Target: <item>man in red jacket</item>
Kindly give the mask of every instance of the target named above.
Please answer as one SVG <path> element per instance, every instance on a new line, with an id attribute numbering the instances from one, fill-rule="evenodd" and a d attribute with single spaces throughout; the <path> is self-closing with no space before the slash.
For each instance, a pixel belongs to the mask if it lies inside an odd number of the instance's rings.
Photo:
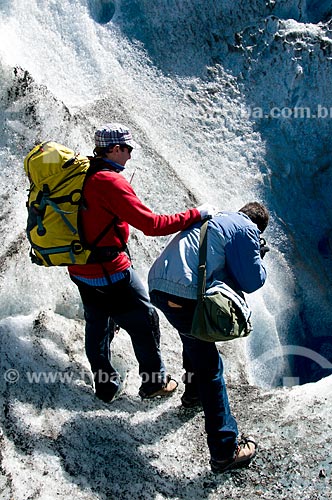
<path id="1" fill-rule="evenodd" d="M 103 126 L 95 132 L 95 142 L 94 157 L 89 158 L 91 166 L 84 188 L 84 208 L 81 222 L 85 239 L 93 248 L 91 261 L 87 264 L 69 266 L 70 277 L 78 287 L 82 299 L 86 323 L 85 348 L 94 378 L 96 396 L 106 402 L 111 402 L 119 389 L 120 377 L 111 362 L 110 344 L 114 336 L 114 324 L 120 325 L 130 335 L 136 358 L 139 364 L 139 371 L 142 381 L 139 394 L 142 398 L 172 395 L 178 383 L 167 374 L 160 354 L 160 341 L 159 318 L 137 274 L 132 268 L 130 257 L 126 250 L 126 246 L 129 236 L 129 224 L 140 230 L 146 235 L 159 236 L 171 234 L 182 230 L 210 214 L 211 207 L 204 206 L 173 215 L 156 215 L 139 200 L 129 182 L 121 175 L 133 149 L 139 147 L 134 141 L 128 128 L 118 123 L 110 123 Z"/>

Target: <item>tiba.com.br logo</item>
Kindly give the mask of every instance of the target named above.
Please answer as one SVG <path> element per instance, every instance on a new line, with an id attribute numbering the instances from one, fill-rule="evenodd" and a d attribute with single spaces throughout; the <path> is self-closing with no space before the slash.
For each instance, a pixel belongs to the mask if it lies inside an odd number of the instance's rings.
<path id="1" fill-rule="evenodd" d="M 272 361 L 274 361 L 278 358 L 288 356 L 292 356 L 303 357 L 312 361 L 318 365 L 322 370 L 330 370 L 332 374 L 332 363 L 326 358 L 320 354 L 313 350 L 302 346 L 292 345 L 282 345 L 278 350 L 274 349 L 271 349 L 265 352 L 261 355 L 251 361 L 257 366 L 263 366 L 267 364 Z M 282 379 L 282 386 L 289 387 L 300 384 L 300 377 L 296 376 L 283 376 Z"/>

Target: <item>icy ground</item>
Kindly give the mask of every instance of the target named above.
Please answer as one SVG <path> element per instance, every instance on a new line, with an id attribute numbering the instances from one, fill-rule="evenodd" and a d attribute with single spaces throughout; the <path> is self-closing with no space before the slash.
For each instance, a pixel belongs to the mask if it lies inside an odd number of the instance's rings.
<path id="1" fill-rule="evenodd" d="M 248 433 L 260 443 L 257 457 L 248 469 L 217 475 L 210 472 L 202 411 L 183 409 L 180 404 L 181 384 L 176 394 L 168 399 L 143 403 L 137 395 L 138 387 L 137 366 L 132 357 L 129 365 L 124 361 L 131 349 L 127 334 L 121 330 L 115 341 L 116 361 L 119 368 L 129 367 L 127 383 L 121 397 L 109 405 L 95 399 L 89 380 L 86 361 L 82 352 L 83 323 L 65 318 L 49 310 L 38 314 L 1 320 L 0 327 L 2 342 L 1 364 L 8 370 L 14 365 L 17 372 L 7 372 L 8 382 L 1 378 L 0 389 L 3 396 L 3 427 L 0 447 L 1 465 L 0 500 L 48 500 L 173 499 L 194 500 L 205 499 L 326 500 L 331 499 L 332 483 L 331 432 L 332 376 L 314 384 L 269 390 L 264 390 L 248 384 L 243 373 L 227 376 L 231 405 L 242 432 Z M 179 343 L 175 333 L 164 325 L 164 341 L 168 346 L 166 361 L 171 373 L 181 378 Z M 41 378 L 38 384 L 31 381 L 31 373 L 40 374 Z M 46 382 L 50 374 L 55 374 L 54 382 Z M 229 346 L 226 359 L 233 360 Z"/>

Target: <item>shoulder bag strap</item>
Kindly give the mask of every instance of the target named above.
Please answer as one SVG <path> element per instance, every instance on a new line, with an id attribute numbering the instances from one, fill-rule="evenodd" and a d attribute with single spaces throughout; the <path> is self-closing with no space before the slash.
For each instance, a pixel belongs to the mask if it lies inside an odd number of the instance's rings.
<path id="1" fill-rule="evenodd" d="M 205 293 L 206 289 L 206 267 L 207 245 L 207 236 L 208 218 L 202 222 L 200 230 L 199 256 L 198 278 L 197 293 L 197 299 L 200 301 Z"/>

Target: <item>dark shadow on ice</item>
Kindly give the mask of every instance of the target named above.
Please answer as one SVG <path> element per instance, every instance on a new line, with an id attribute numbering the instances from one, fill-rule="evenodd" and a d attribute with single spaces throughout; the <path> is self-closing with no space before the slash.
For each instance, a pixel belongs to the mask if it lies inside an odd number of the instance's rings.
<path id="1" fill-rule="evenodd" d="M 166 400 L 142 402 L 138 396 L 130 397 L 125 393 L 109 406 L 95 398 L 90 384 L 81 380 L 81 371 L 87 368 L 74 360 L 65 362 L 54 354 L 67 351 L 58 337 L 59 346 L 53 355 L 50 342 L 56 338 L 56 332 L 51 333 L 39 314 L 37 322 L 32 320 L 32 327 L 28 322 L 19 329 L 19 320 L 13 324 L 7 318 L 0 326 L 0 391 L 2 398 L 0 427 L 8 440 L 24 455 L 32 455 L 36 453 L 58 455 L 69 479 L 83 489 L 90 488 L 101 498 L 144 498 L 151 499 L 158 491 L 166 498 L 179 498 L 185 500 L 204 497 L 210 489 L 216 488 L 216 480 L 208 468 L 208 454 L 205 441 L 203 416 L 194 411 L 185 411 L 179 406 L 170 408 Z M 70 373 L 74 374 L 72 382 L 30 382 L 27 373 Z M 184 451 L 192 442 L 191 432 L 195 433 L 195 443 L 201 443 L 195 454 L 200 474 L 192 474 L 192 462 L 186 462 L 188 455 Z M 183 447 L 177 450 L 177 442 L 173 441 L 174 453 L 166 449 L 162 441 L 178 431 L 181 437 Z M 49 408 L 56 410 L 58 422 L 50 420 Z M 42 427 L 34 426 L 34 418 L 41 419 Z M 171 400 L 180 405 L 178 392 Z M 61 427 L 61 418 L 67 423 Z M 25 409 L 22 416 L 22 404 Z"/>
<path id="2" fill-rule="evenodd" d="M 210 491 L 228 478 L 212 475 L 206 462 L 206 472 L 201 473 L 192 479 L 189 478 L 193 469 L 192 454 L 189 461 L 181 463 L 181 459 L 177 457 L 172 460 L 163 459 L 164 445 L 161 440 L 181 425 L 177 417 L 178 409 L 160 415 L 156 421 L 145 423 L 131 423 L 118 415 L 110 414 L 109 418 L 94 416 L 78 416 L 63 427 L 61 435 L 55 443 L 57 451 L 61 455 L 63 468 L 74 482 L 81 488 L 88 487 L 102 498 L 115 498 L 128 499 L 137 498 L 148 499 L 155 498 L 158 493 L 164 498 L 176 498 L 186 500 L 206 497 Z M 195 458 L 199 464 L 201 458 L 201 451 L 198 450 Z M 161 441 L 157 449 L 150 446 L 157 443 Z M 183 437 L 189 440 L 190 436 Z"/>
<path id="3" fill-rule="evenodd" d="M 242 50 L 239 41 L 246 29 L 253 33 L 259 24 L 270 18 L 285 20 L 292 20 L 302 23 L 313 23 L 326 22 L 332 17 L 331 1 L 316 0 L 309 2 L 260 2 L 260 8 L 257 10 L 257 2 L 217 2 L 213 0 L 207 0 L 203 2 L 170 2 L 166 3 L 162 0 L 156 0 L 152 2 L 142 2 L 138 0 L 132 0 L 128 2 L 119 2 L 119 21 L 122 32 L 133 42 L 139 41 L 144 47 L 154 65 L 161 69 L 165 74 L 175 74 L 182 77 L 187 76 L 199 76 L 206 75 L 206 67 L 220 64 L 228 71 L 236 73 L 239 67 L 234 67 L 234 57 L 241 56 Z M 254 32 L 251 48 L 255 46 L 256 36 Z M 96 1 L 97 6 L 101 3 Z"/>
<path id="4" fill-rule="evenodd" d="M 37 318 L 32 327 L 28 325 L 15 331 L 14 326 L 6 326 L 3 322 L 0 326 L 0 364 L 1 368 L 0 379 L 0 390 L 2 394 L 7 394 L 10 399 L 32 404 L 36 409 L 41 409 L 46 407 L 73 410 L 77 409 L 77 403 L 76 398 L 83 394 L 92 395 L 92 386 L 87 367 L 72 359 L 63 360 L 52 354 L 52 346 L 61 352 L 66 353 L 67 348 L 55 334 L 37 324 Z M 86 411 L 92 410 L 92 406 L 85 401 Z"/>
<path id="5" fill-rule="evenodd" d="M 115 4 L 113 0 L 89 0 L 89 9 L 91 17 L 97 22 L 101 24 L 105 24 L 109 22 L 113 18 L 115 11 Z"/>
<path id="6" fill-rule="evenodd" d="M 332 259 L 332 231 L 330 230 L 325 233 L 318 242 L 318 250 L 324 259 Z"/>
<path id="7" fill-rule="evenodd" d="M 39 452 L 59 456 L 63 470 L 68 474 L 67 478 L 83 490 L 88 487 L 101 499 L 118 498 L 130 500 L 134 498 L 151 499 L 159 492 L 164 498 L 188 500 L 203 498 L 227 477 L 216 477 L 209 471 L 207 446 L 205 440 L 203 414 L 196 410 L 187 411 L 180 407 L 180 393 L 175 394 L 170 401 L 178 406 L 169 408 L 169 399 L 163 399 L 143 402 L 138 396 L 130 397 L 125 393 L 112 404 L 106 404 L 96 399 L 89 384 L 65 383 L 29 383 L 26 372 L 63 372 L 64 367 L 49 349 L 43 348 L 43 342 L 34 329 L 25 338 L 21 330 L 7 329 L 2 324 L 0 328 L 0 392 L 2 396 L 1 417 L 1 427 L 4 434 L 19 452 L 29 456 Z M 83 367 L 74 361 L 66 370 L 73 372 L 79 381 Z M 7 380 L 9 370 L 16 370 L 20 377 L 16 382 Z M 49 420 L 48 409 L 54 409 L 60 422 Z M 46 419 L 42 427 L 34 427 L 34 417 L 42 420 Z M 191 447 L 194 438 L 196 449 L 186 452 L 187 447 Z M 170 440 L 175 451 L 164 448 Z M 42 339 L 48 341 L 46 329 Z M 61 417 L 66 422 L 61 428 Z M 22 404 L 25 408 L 22 419 Z M 176 433 L 176 439 L 171 438 Z M 192 473 L 197 469 L 199 473 Z"/>
<path id="8" fill-rule="evenodd" d="M 1 427 L 7 436 L 19 450 L 25 452 L 34 448 L 39 441 L 39 435 L 30 431 L 25 423 L 18 417 L 17 408 L 22 404 L 30 406 L 33 414 L 40 415 L 45 409 L 52 408 L 60 411 L 64 409 L 74 411 L 80 408 L 84 411 L 93 411 L 96 407 L 92 388 L 88 383 L 77 385 L 80 375 L 84 371 L 84 367 L 75 362 L 65 366 L 58 361 L 52 354 L 51 350 L 43 347 L 43 342 L 48 340 L 46 335 L 38 337 L 35 330 L 30 331 L 29 325 L 21 329 L 6 325 L 2 322 L 0 326 L 0 391 L 2 403 L 0 410 Z M 33 379 L 34 375 L 38 377 L 42 374 L 57 374 L 70 377 L 65 382 L 55 381 L 46 382 L 42 375 L 41 380 Z M 26 335 L 26 329 L 31 335 Z M 27 409 L 27 419 L 29 413 Z"/>

